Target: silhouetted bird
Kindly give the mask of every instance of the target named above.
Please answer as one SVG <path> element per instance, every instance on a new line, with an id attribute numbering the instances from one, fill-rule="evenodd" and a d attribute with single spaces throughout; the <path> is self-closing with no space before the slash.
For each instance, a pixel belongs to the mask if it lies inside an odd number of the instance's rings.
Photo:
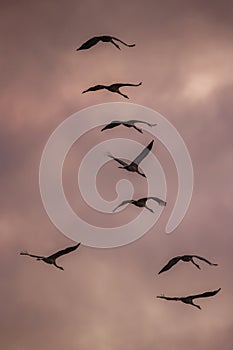
<path id="1" fill-rule="evenodd" d="M 138 132 L 143 133 L 143 131 L 136 126 L 135 123 L 141 123 L 147 125 L 151 127 L 158 125 L 156 124 L 152 124 L 144 121 L 138 120 L 130 120 L 128 121 L 113 121 L 105 126 L 101 131 L 103 131 L 107 129 L 111 129 L 116 127 L 122 125 L 129 128 L 133 128 L 137 130 Z"/>
<path id="2" fill-rule="evenodd" d="M 212 266 L 216 266 L 219 264 L 213 263 L 212 263 L 206 259 L 202 257 L 195 255 L 185 255 L 181 256 L 178 256 L 171 259 L 161 270 L 158 274 L 159 274 L 170 269 L 177 263 L 181 260 L 182 261 L 186 262 L 190 262 L 194 264 L 199 270 L 200 268 L 200 266 L 192 259 L 195 258 L 196 258 L 203 261 Z"/>
<path id="3" fill-rule="evenodd" d="M 141 85 L 143 83 L 141 82 L 137 84 L 123 83 L 115 83 L 108 86 L 104 85 L 98 85 L 91 87 L 86 90 L 85 89 L 82 93 L 90 92 L 91 91 L 95 91 L 103 89 L 105 89 L 111 92 L 120 94 L 120 95 L 127 99 L 130 98 L 126 95 L 120 92 L 119 88 L 126 86 L 131 86 L 136 87 Z"/>
<path id="4" fill-rule="evenodd" d="M 157 296 L 157 298 L 161 298 L 167 300 L 176 301 L 180 301 L 186 304 L 189 304 L 194 306 L 198 308 L 199 309 L 201 309 L 202 308 L 198 305 L 193 303 L 193 299 L 202 298 L 210 297 L 215 295 L 222 289 L 220 288 L 218 289 L 213 291 L 205 292 L 201 294 L 194 295 L 183 297 L 168 297 L 161 295 L 162 296 Z"/>
<path id="5" fill-rule="evenodd" d="M 63 255 L 67 254 L 75 250 L 79 247 L 81 243 L 78 243 L 77 245 L 69 247 L 57 252 L 56 253 L 51 255 L 47 257 L 34 255 L 29 253 L 25 251 L 26 252 L 21 252 L 20 255 L 26 255 L 35 258 L 40 261 L 42 261 L 49 264 L 52 264 L 58 268 L 62 270 L 64 270 L 63 267 L 57 265 L 56 263 L 56 259 Z"/>
<path id="6" fill-rule="evenodd" d="M 97 36 L 90 39 L 81 45 L 76 51 L 89 49 L 90 48 L 97 44 L 100 41 L 105 42 L 109 42 L 111 43 L 120 50 L 120 47 L 114 42 L 117 41 L 128 47 L 133 47 L 136 45 L 134 44 L 128 44 L 119 39 L 115 37 L 109 36 Z"/>
<path id="7" fill-rule="evenodd" d="M 113 211 L 114 212 L 120 207 L 126 204 L 132 204 L 138 207 L 144 207 L 153 213 L 154 213 L 154 211 L 146 205 L 147 200 L 151 199 L 155 201 L 161 206 L 166 206 L 166 202 L 156 197 L 144 197 L 146 198 L 141 198 L 137 200 L 126 200 L 124 201 L 116 207 Z"/>
<path id="8" fill-rule="evenodd" d="M 121 168 L 131 172 L 136 172 L 141 175 L 141 176 L 146 177 L 145 174 L 140 172 L 138 167 L 140 163 L 148 154 L 152 148 L 154 141 L 155 140 L 152 140 L 149 145 L 145 148 L 143 150 L 133 161 L 129 164 L 120 159 L 117 158 L 113 156 L 109 153 L 106 155 L 111 158 L 123 166 L 119 167 L 117 168 Z"/>

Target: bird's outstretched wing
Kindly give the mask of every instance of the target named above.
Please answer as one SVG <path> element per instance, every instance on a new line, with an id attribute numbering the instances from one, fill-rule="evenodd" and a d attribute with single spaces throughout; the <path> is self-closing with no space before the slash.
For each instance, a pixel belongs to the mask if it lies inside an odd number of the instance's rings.
<path id="1" fill-rule="evenodd" d="M 114 87 L 113 86 L 116 88 L 118 88 L 126 86 L 131 86 L 136 87 L 142 85 L 142 82 L 141 82 L 137 84 L 127 83 L 115 83 L 110 86 Z"/>
<path id="2" fill-rule="evenodd" d="M 139 165 L 139 164 L 148 154 L 152 148 L 154 141 L 153 139 L 148 146 L 145 148 L 143 150 L 132 162 L 131 164 L 135 164 Z"/>
<path id="3" fill-rule="evenodd" d="M 156 124 L 148 123 L 148 122 L 140 120 L 131 120 L 123 122 L 126 124 L 130 124 L 131 125 L 137 123 L 139 123 L 147 125 L 151 127 L 158 125 Z"/>
<path id="4" fill-rule="evenodd" d="M 78 243 L 77 245 L 66 248 L 55 253 L 49 256 L 48 258 L 56 259 L 61 256 L 69 253 L 75 250 L 79 247 L 81 243 Z"/>
<path id="5" fill-rule="evenodd" d="M 158 125 L 157 124 L 153 124 L 139 120 L 129 120 L 127 121 L 113 121 L 105 126 L 101 131 L 103 131 L 107 129 L 111 129 L 118 126 L 122 124 L 122 125 L 135 128 L 135 129 L 141 133 L 143 133 L 144 132 L 135 125 L 137 123 L 145 124 L 151 127 Z"/>
<path id="6" fill-rule="evenodd" d="M 218 264 L 214 263 L 213 263 L 202 257 L 195 255 L 193 255 L 193 257 L 201 260 L 205 262 L 210 265 L 214 266 L 218 266 Z"/>
<path id="7" fill-rule="evenodd" d="M 100 130 L 103 131 L 107 129 L 111 129 L 118 126 L 122 124 L 122 122 L 120 121 L 112 121 L 112 122 L 108 124 L 103 128 Z"/>
<path id="8" fill-rule="evenodd" d="M 144 124 L 149 126 L 151 127 L 156 125 L 158 124 L 152 124 L 139 120 L 131 120 L 123 122 L 123 125 L 130 127 L 132 127 L 138 131 L 138 132 L 142 133 L 144 132 L 135 125 L 137 123 L 139 123 Z"/>
<path id="9" fill-rule="evenodd" d="M 112 37 L 112 39 L 118 41 L 124 45 L 128 47 L 133 47 L 137 45 L 133 44 L 128 44 L 119 39 L 115 37 Z"/>
<path id="10" fill-rule="evenodd" d="M 120 164 L 124 166 L 127 166 L 128 164 L 122 160 L 115 157 L 110 154 L 112 153 L 107 153 L 107 156 L 111 158 Z"/>
<path id="11" fill-rule="evenodd" d="M 26 251 L 22 251 L 21 253 L 20 251 L 20 255 L 22 255 L 29 256 L 35 258 L 42 259 L 45 257 L 31 254 Z"/>
<path id="12" fill-rule="evenodd" d="M 147 199 L 151 199 L 155 201 L 161 206 L 166 206 L 166 202 L 161 199 L 157 197 L 147 197 Z"/>
<path id="13" fill-rule="evenodd" d="M 170 269 L 183 257 L 180 256 L 178 256 L 173 258 L 157 273 L 160 274 L 161 274 L 161 273 L 166 271 Z"/>
<path id="14" fill-rule="evenodd" d="M 132 203 L 132 200 L 126 200 L 124 201 L 116 207 L 113 211 L 114 212 L 120 207 L 126 204 Z"/>
<path id="15" fill-rule="evenodd" d="M 220 287 L 219 289 L 212 291 L 205 292 L 200 294 L 188 296 L 189 297 L 193 299 L 201 298 L 210 297 L 211 297 L 217 294 L 221 289 Z"/>
<path id="16" fill-rule="evenodd" d="M 91 91 L 95 91 L 103 89 L 105 89 L 105 86 L 103 85 L 95 85 L 97 86 L 93 86 L 89 88 L 86 90 L 82 91 L 82 93 L 85 93 Z"/>
<path id="17" fill-rule="evenodd" d="M 76 50 L 76 51 L 89 49 L 90 48 L 95 45 L 101 40 L 100 37 L 94 37 L 92 38 L 91 38 L 84 43 L 77 49 Z"/>

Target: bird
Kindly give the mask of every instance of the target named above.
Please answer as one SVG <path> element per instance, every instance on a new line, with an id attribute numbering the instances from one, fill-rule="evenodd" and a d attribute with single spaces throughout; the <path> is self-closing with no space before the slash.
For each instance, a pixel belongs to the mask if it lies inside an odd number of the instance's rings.
<path id="1" fill-rule="evenodd" d="M 128 47 L 133 47 L 136 45 L 134 44 L 128 44 L 117 38 L 112 36 L 105 35 L 103 36 L 96 36 L 91 38 L 84 43 L 78 48 L 77 47 L 76 51 L 85 50 L 89 49 L 90 48 L 97 44 L 97 43 L 101 41 L 104 42 L 109 42 L 113 44 L 114 46 L 120 50 L 120 49 L 119 45 L 114 42 L 117 41 Z"/>
<path id="2" fill-rule="evenodd" d="M 143 84 L 141 82 L 137 84 L 125 83 L 114 83 L 110 85 L 101 85 L 103 84 L 93 86 L 82 92 L 83 94 L 91 91 L 95 91 L 103 89 L 105 89 L 111 92 L 120 94 L 122 96 L 127 99 L 129 99 L 129 97 L 121 92 L 119 89 L 122 87 L 126 86 L 130 86 L 137 87 Z"/>
<path id="3" fill-rule="evenodd" d="M 170 269 L 177 263 L 181 260 L 182 261 L 186 262 L 190 262 L 194 264 L 198 269 L 202 269 L 200 267 L 193 259 L 194 258 L 201 260 L 212 266 L 216 266 L 219 264 L 213 263 L 202 257 L 195 255 L 184 255 L 182 256 L 177 256 L 171 259 L 158 273 L 159 274 L 166 271 Z"/>
<path id="4" fill-rule="evenodd" d="M 112 153 L 107 153 L 107 156 L 111 158 L 123 166 L 117 167 L 123 169 L 124 169 L 131 172 L 136 172 L 141 175 L 141 176 L 146 177 L 145 174 L 139 171 L 139 167 L 138 166 L 142 160 L 146 157 L 152 148 L 154 141 L 153 139 L 148 145 L 148 146 L 144 148 L 142 152 L 130 163 L 129 164 L 122 160 L 115 157 L 110 154 Z"/>
<path id="5" fill-rule="evenodd" d="M 156 201 L 160 206 L 166 206 L 166 202 L 161 199 L 157 197 L 144 197 L 146 198 L 141 198 L 137 200 L 126 200 L 124 201 L 116 207 L 113 211 L 114 212 L 120 207 L 126 204 L 132 204 L 138 207 L 144 207 L 153 213 L 154 213 L 154 211 L 146 205 L 147 200 L 152 199 Z"/>
<path id="6" fill-rule="evenodd" d="M 129 120 L 127 121 L 113 121 L 105 126 L 105 127 L 101 129 L 101 131 L 108 130 L 106 129 L 111 129 L 116 127 L 122 125 L 129 128 L 133 128 L 137 130 L 138 132 L 143 133 L 143 131 L 136 126 L 135 123 L 141 123 L 147 125 L 151 127 L 158 125 L 156 124 L 152 124 L 145 121 L 137 120 Z"/>
<path id="7" fill-rule="evenodd" d="M 200 294 L 187 296 L 185 297 L 167 297 L 163 295 L 159 296 L 157 296 L 157 298 L 161 298 L 166 300 L 179 301 L 183 302 L 183 303 L 192 305 L 196 307 L 201 310 L 201 307 L 198 305 L 193 303 L 193 300 L 199 298 L 204 298 L 213 296 L 217 294 L 221 289 L 220 287 L 219 289 L 212 291 L 205 292 Z"/>
<path id="8" fill-rule="evenodd" d="M 47 257 L 30 254 L 26 251 L 20 252 L 20 255 L 26 255 L 35 258 L 39 261 L 42 261 L 49 264 L 53 264 L 56 267 L 61 270 L 64 270 L 64 268 L 56 264 L 56 259 L 75 250 L 79 247 L 81 243 L 76 244 L 78 245 L 68 247 L 53 254 Z"/>

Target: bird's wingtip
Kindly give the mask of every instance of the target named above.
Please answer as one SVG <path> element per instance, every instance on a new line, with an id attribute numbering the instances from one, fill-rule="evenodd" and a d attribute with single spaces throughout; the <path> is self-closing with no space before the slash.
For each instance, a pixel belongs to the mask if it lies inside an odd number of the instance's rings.
<path id="1" fill-rule="evenodd" d="M 152 148 L 154 141 L 153 139 L 148 145 L 147 148 Z"/>

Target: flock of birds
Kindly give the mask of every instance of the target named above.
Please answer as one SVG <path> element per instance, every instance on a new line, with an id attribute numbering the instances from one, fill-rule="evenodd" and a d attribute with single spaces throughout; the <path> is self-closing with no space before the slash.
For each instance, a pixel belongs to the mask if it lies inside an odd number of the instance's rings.
<path id="1" fill-rule="evenodd" d="M 218 264 L 210 262 L 210 261 L 200 256 L 194 255 L 185 255 L 181 256 L 177 256 L 173 258 L 160 270 L 158 274 L 160 274 L 171 269 L 172 267 L 180 261 L 186 262 L 190 262 L 195 265 L 200 270 L 200 266 L 193 260 L 195 258 L 203 261 L 208 264 L 212 266 L 217 266 Z M 195 295 L 191 295 L 183 297 L 170 297 L 162 295 L 156 297 L 163 299 L 171 301 L 180 301 L 186 304 L 189 304 L 198 308 L 198 310 L 202 308 L 198 305 L 193 303 L 193 300 L 199 298 L 204 298 L 213 296 L 217 294 L 221 289 L 220 287 L 219 289 L 202 293 Z"/>
<path id="2" fill-rule="evenodd" d="M 22 255 L 26 255 L 36 259 L 36 260 L 45 262 L 45 263 L 54 265 L 57 269 L 64 270 L 64 268 L 56 264 L 56 259 L 71 252 L 75 250 L 79 247 L 81 243 L 79 243 L 74 246 L 71 246 L 57 252 L 49 256 L 42 256 L 31 254 L 25 251 L 20 253 Z M 191 295 L 183 297 L 170 297 L 162 295 L 156 297 L 163 299 L 171 301 L 180 301 L 186 304 L 189 304 L 198 308 L 201 309 L 201 307 L 193 302 L 194 299 L 201 298 L 211 297 L 217 294 L 221 289 L 220 287 L 218 290 L 210 291 L 195 295 Z M 159 274 L 169 270 L 176 264 L 180 261 L 187 262 L 192 262 L 200 270 L 200 266 L 192 259 L 196 258 L 201 260 L 212 266 L 217 266 L 217 264 L 213 263 L 202 257 L 195 255 L 184 255 L 182 256 L 178 256 L 171 259 L 158 273 Z"/>
<path id="3" fill-rule="evenodd" d="M 135 172 L 144 177 L 147 176 L 139 170 L 139 165 L 152 149 L 154 141 L 153 139 L 141 152 L 134 160 L 128 163 L 121 159 L 115 157 L 108 152 L 107 156 L 120 164 L 119 168 L 124 169 L 130 172 Z M 42 256 L 31 254 L 26 251 L 23 251 L 19 254 L 34 258 L 39 261 L 42 261 L 48 264 L 53 265 L 60 270 L 64 270 L 62 266 L 57 265 L 56 260 L 60 257 L 74 251 L 79 247 L 81 243 L 63 249 L 49 256 Z M 110 43 L 120 50 L 120 46 L 116 42 L 116 41 L 128 47 L 134 47 L 136 44 L 128 44 L 117 38 L 112 36 L 95 36 L 81 45 L 76 51 L 86 50 L 89 49 L 101 41 Z M 202 257 L 195 255 L 174 256 L 158 273 L 159 274 L 163 273 L 169 270 L 180 261 L 186 262 L 190 262 L 200 269 L 200 267 L 194 260 L 194 258 L 198 259 L 212 266 L 217 266 L 217 264 L 213 263 Z M 198 308 L 201 309 L 201 307 L 193 302 L 194 299 L 211 297 L 217 294 L 221 289 L 220 287 L 219 289 L 205 292 L 200 294 L 184 296 L 185 297 L 170 297 L 162 295 L 156 297 L 159 298 L 174 301 L 180 301 L 186 304 L 189 304 Z M 130 86 L 137 87 L 143 84 L 141 82 L 137 84 L 125 83 L 116 83 L 109 85 L 95 85 L 83 91 L 83 93 L 105 89 L 113 93 L 117 93 L 128 99 L 128 96 L 122 93 L 119 89 L 125 86 Z M 127 204 L 132 204 L 138 207 L 144 207 L 148 210 L 153 213 L 154 211 L 146 205 L 148 200 L 153 200 L 161 206 L 166 206 L 166 202 L 157 197 L 151 196 L 137 199 L 125 200 L 116 207 L 113 211 L 114 212 L 120 207 Z M 102 131 L 120 126 L 121 125 L 128 128 L 133 128 L 140 133 L 144 132 L 134 124 L 140 123 L 152 127 L 158 124 L 153 124 L 140 120 L 130 120 L 128 121 L 113 121 L 102 128 Z"/>

